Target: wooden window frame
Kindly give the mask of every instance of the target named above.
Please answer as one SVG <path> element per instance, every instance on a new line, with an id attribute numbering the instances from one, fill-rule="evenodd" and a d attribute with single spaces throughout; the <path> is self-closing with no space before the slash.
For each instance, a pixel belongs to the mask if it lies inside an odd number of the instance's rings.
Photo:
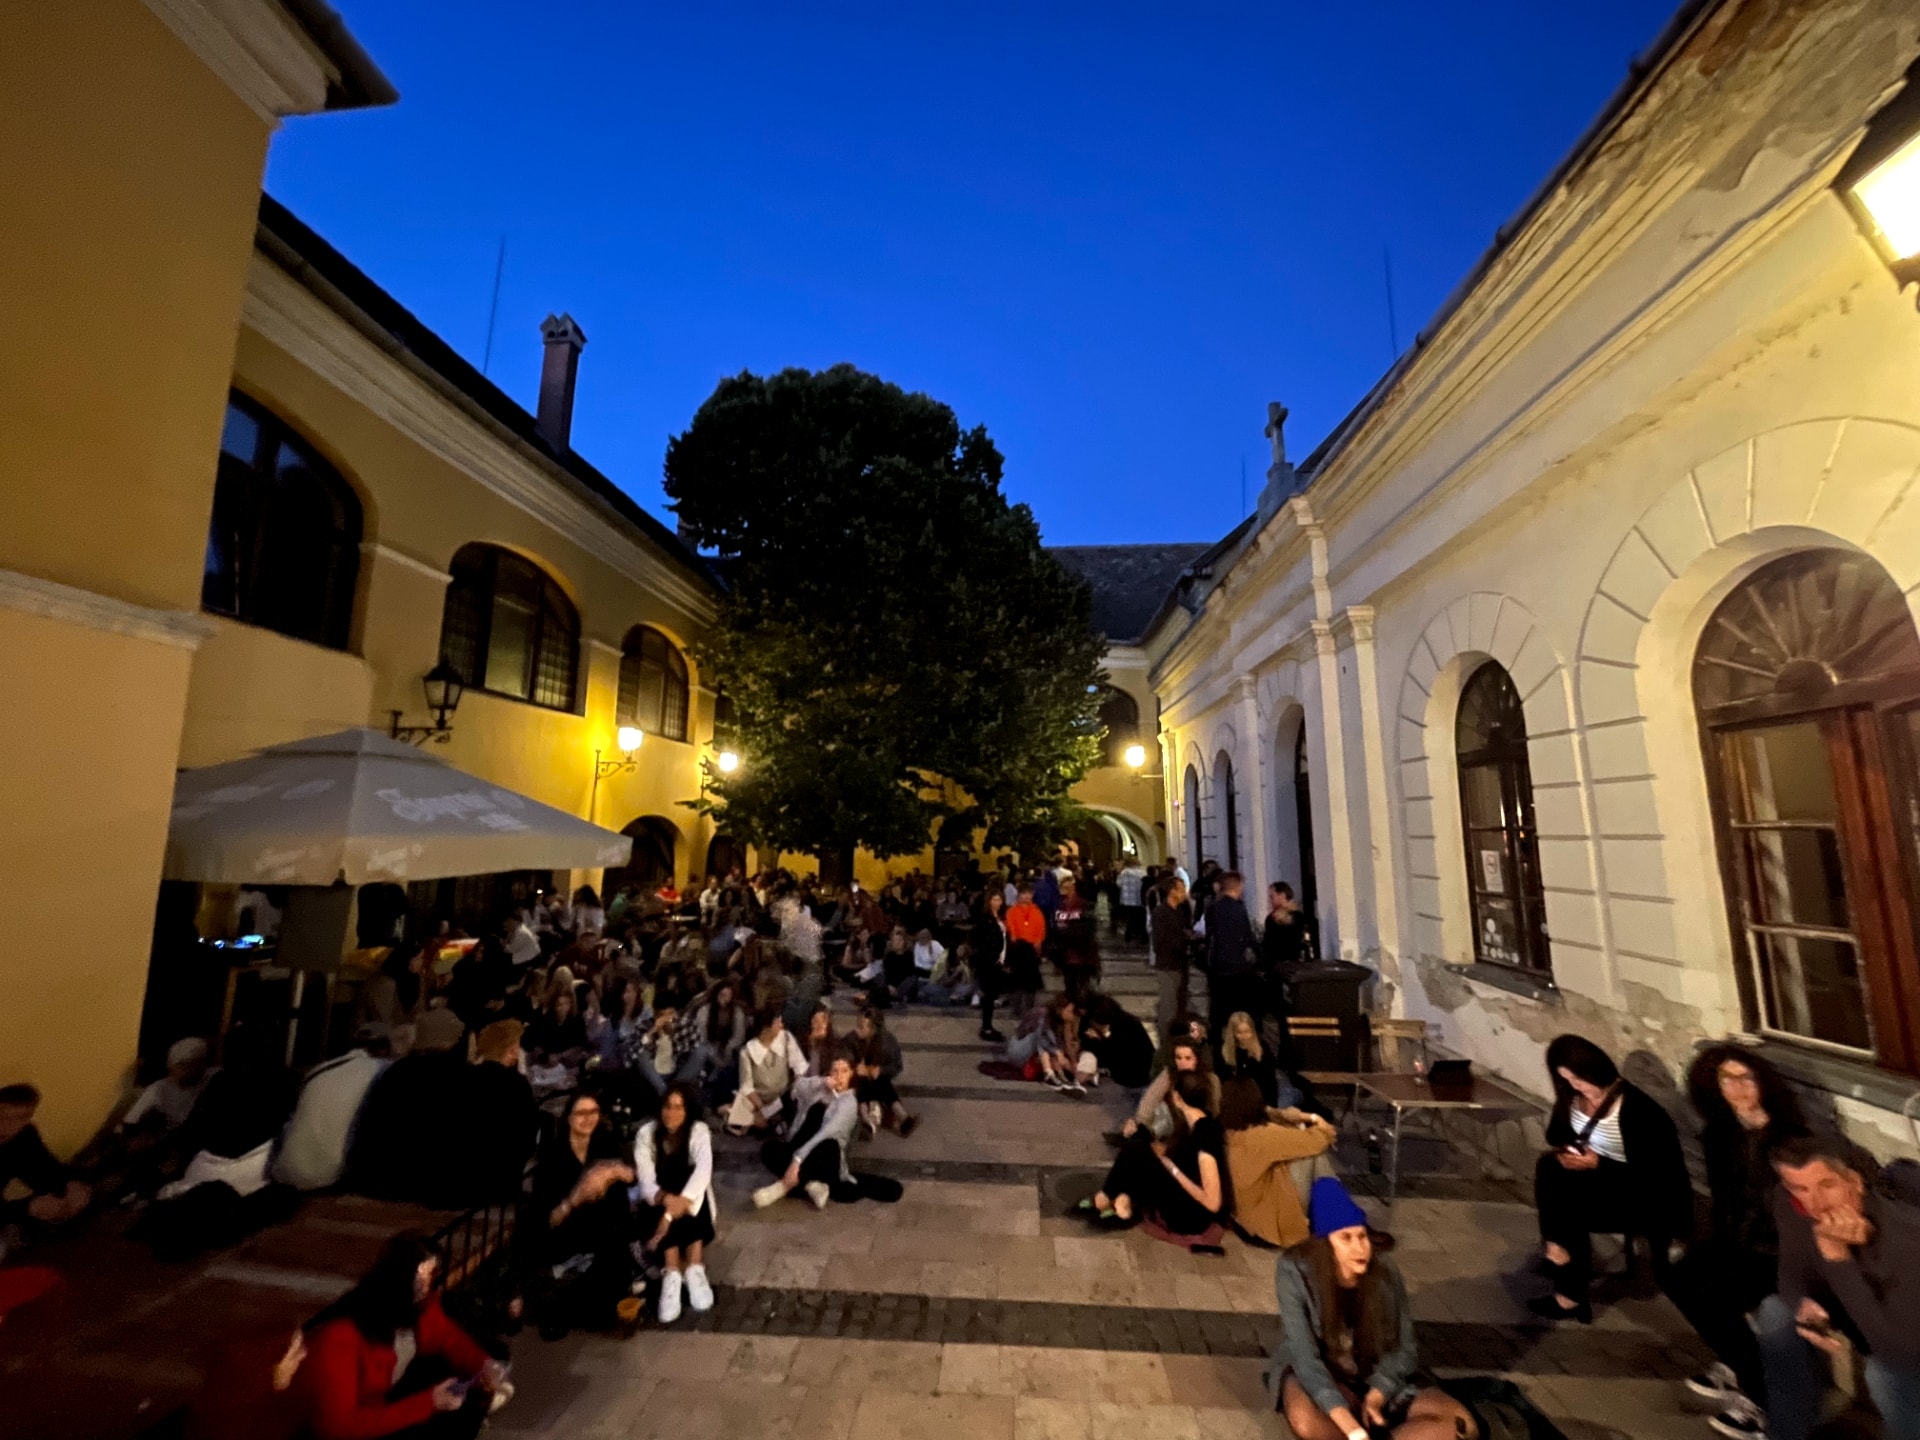
<path id="1" fill-rule="evenodd" d="M 1495 661 L 1487 661 L 1465 678 L 1455 710 L 1453 730 L 1455 775 L 1461 821 L 1462 858 L 1467 886 L 1474 963 L 1497 967 L 1549 986 L 1553 984 L 1551 940 L 1547 922 L 1543 877 L 1540 865 L 1529 746 L 1519 694 L 1510 674 Z M 1513 879 L 1500 893 L 1514 908 L 1521 961 L 1494 958 L 1483 951 L 1483 896 L 1495 893 L 1475 871 L 1476 857 L 1485 846 L 1475 841 L 1498 836 L 1504 875 Z M 1497 676 L 1511 694 L 1519 728 L 1519 740 L 1461 750 L 1461 724 L 1476 685 L 1490 683 L 1489 676 Z M 1493 769 L 1500 781 L 1502 825 L 1475 824 L 1468 805 L 1467 772 Z"/>
<path id="2" fill-rule="evenodd" d="M 460 672 L 466 689 L 560 713 L 578 713 L 580 624 L 577 610 L 554 578 L 537 563 L 504 547 L 478 542 L 461 548 L 454 558 L 441 628 L 440 659 Z M 524 669 L 526 694 L 495 689 L 485 683 L 491 660 L 493 617 L 502 563 L 524 568 L 538 583 L 539 602 L 534 608 Z M 449 633 L 459 605 L 471 605 L 472 655 L 467 666 L 449 647 Z M 565 660 L 567 693 L 563 701 L 540 698 L 544 661 Z"/>
<path id="3" fill-rule="evenodd" d="M 238 391 L 230 391 L 227 410 L 241 412 L 255 427 L 253 454 L 246 460 L 225 450 L 224 427 L 207 543 L 210 558 L 224 522 L 233 522 L 232 605 L 209 596 L 215 587 L 212 571 L 203 567 L 201 609 L 241 623 L 334 650 L 350 650 L 365 514 L 358 496 L 338 470 L 307 440 L 269 408 Z M 340 519 L 328 535 L 316 536 L 285 511 L 273 460 L 283 446 L 295 453 L 311 481 Z M 311 625 L 290 623 L 288 615 L 274 613 L 289 546 L 313 552 L 324 575 L 324 593 L 316 600 Z"/>

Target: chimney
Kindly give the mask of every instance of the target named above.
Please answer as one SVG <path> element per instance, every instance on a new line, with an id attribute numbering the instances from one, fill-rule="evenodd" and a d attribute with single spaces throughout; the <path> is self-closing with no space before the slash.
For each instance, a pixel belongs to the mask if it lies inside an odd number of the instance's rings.
<path id="1" fill-rule="evenodd" d="M 540 325 L 545 347 L 536 419 L 536 431 L 556 452 L 564 454 L 569 448 L 574 393 L 580 352 L 587 342 L 584 333 L 570 315 L 550 316 Z"/>

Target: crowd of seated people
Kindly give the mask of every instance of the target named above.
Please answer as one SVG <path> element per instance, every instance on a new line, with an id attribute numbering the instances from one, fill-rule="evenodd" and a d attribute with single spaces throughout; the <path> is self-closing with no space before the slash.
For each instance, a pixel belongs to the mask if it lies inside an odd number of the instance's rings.
<path id="1" fill-rule="evenodd" d="M 1140 1093 L 1108 1175 L 1081 1209 L 1092 1223 L 1198 1241 L 1228 1230 L 1279 1250 L 1275 1286 L 1284 1324 L 1272 1398 L 1299 1436 L 1472 1434 L 1473 1417 L 1420 1381 L 1403 1283 L 1333 1172 L 1333 1132 L 1290 1057 L 1284 1028 L 1287 968 L 1313 955 L 1305 920 L 1285 887 L 1271 887 L 1258 924 L 1231 872 L 1089 875 L 1069 865 L 937 884 L 918 876 L 835 894 L 783 875 L 599 898 L 588 890 L 508 916 L 443 975 L 421 947 L 395 946 L 366 989 L 354 1047 L 297 1078 L 263 1039 L 236 1028 L 218 1053 L 186 1040 L 110 1135 L 113 1161 L 180 1231 L 261 1194 L 345 1186 L 455 1208 L 495 1201 L 522 1205 L 517 1258 L 529 1312 L 544 1333 L 630 1322 L 649 1293 L 662 1323 L 713 1305 L 706 1255 L 717 1239 L 714 1140 L 721 1129 L 755 1140 L 768 1177 L 754 1204 L 852 1202 L 872 1193 L 854 1158 L 884 1128 L 909 1136 L 917 1122 L 901 1096 L 902 1050 L 888 1022 L 904 1006 L 978 1008 L 983 1039 L 1011 1009 L 1005 1058 L 1068 1094 L 1106 1079 Z M 1545 1054 L 1555 1103 L 1534 1179 L 1547 1288 L 1534 1307 L 1545 1320 L 1584 1323 L 1594 1314 L 1593 1234 L 1626 1234 L 1645 1242 L 1656 1276 L 1719 1359 L 1689 1386 L 1716 1403 L 1719 1433 L 1801 1440 L 1821 1415 L 1828 1355 L 1850 1346 L 1887 1436 L 1911 1438 L 1920 1406 L 1920 1228 L 1913 1208 L 1883 1190 L 1871 1160 L 1841 1140 L 1811 1133 L 1787 1086 L 1758 1053 L 1727 1044 L 1703 1050 L 1690 1078 L 1712 1199 L 1699 1232 L 1673 1114 L 1590 1040 L 1564 1035 Z M 403 1301 L 393 1274 L 323 1317 L 290 1352 L 313 1433 L 457 1433 L 491 1402 L 487 1358 L 433 1319 L 437 1278 L 418 1258 Z M 0 1178 L 27 1191 L 4 1216 L 26 1238 L 75 1220 L 93 1199 L 88 1181 L 39 1144 L 30 1086 L 0 1088 Z M 1102 988 L 1101 939 L 1145 935 L 1162 986 L 1158 1038 Z M 446 1386 L 382 1359 L 400 1316 L 434 1333 Z M 1188 968 L 1208 968 L 1207 1014 L 1187 1010 Z"/>

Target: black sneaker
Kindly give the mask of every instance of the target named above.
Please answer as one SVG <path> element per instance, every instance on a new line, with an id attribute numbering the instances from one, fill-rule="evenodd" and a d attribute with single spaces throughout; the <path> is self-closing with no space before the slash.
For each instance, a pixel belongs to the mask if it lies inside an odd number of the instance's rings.
<path id="1" fill-rule="evenodd" d="M 1528 1304 L 1528 1310 L 1542 1318 L 1557 1321 L 1572 1321 L 1583 1324 L 1591 1324 L 1593 1317 L 1590 1301 L 1583 1301 L 1571 1307 L 1560 1305 L 1558 1295 L 1550 1294 L 1532 1299 Z"/>
<path id="2" fill-rule="evenodd" d="M 994 1043 L 1003 1043 L 1007 1037 L 996 1029 L 992 1028 L 985 1028 L 980 1031 L 979 1038 L 983 1041 Z"/>

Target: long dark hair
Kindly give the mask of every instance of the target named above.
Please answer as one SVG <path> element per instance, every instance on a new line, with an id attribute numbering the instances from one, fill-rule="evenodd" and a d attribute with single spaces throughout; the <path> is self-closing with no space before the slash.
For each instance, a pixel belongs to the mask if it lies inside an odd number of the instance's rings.
<path id="1" fill-rule="evenodd" d="M 710 1042 L 724 1041 L 730 1037 L 737 1011 L 740 1005 L 738 983 L 728 976 L 716 983 L 709 993 L 706 1004 L 706 1024 L 707 1038 Z M 720 1003 L 723 992 L 727 997 L 725 1004 Z"/>
<path id="2" fill-rule="evenodd" d="M 652 1134 L 652 1148 L 656 1163 L 663 1154 L 678 1154 L 687 1147 L 693 1127 L 700 1117 L 700 1104 L 696 1088 L 690 1083 L 677 1081 L 670 1085 L 661 1098 L 660 1118 L 656 1119 Z M 676 1131 L 669 1132 L 663 1122 L 666 1099 L 677 1095 L 682 1100 L 685 1120 L 682 1126 Z"/>
<path id="3" fill-rule="evenodd" d="M 1250 1078 L 1230 1078 L 1222 1083 L 1219 1119 L 1224 1129 L 1235 1132 L 1250 1129 L 1268 1122 L 1267 1111 L 1263 1096 L 1256 1081 Z"/>
<path id="4" fill-rule="evenodd" d="M 391 1345 L 396 1331 L 415 1327 L 422 1306 L 413 1293 L 417 1273 L 423 1262 L 440 1260 L 438 1249 L 423 1235 L 409 1232 L 392 1237 L 367 1273 L 345 1295 L 310 1322 L 309 1330 L 328 1320 L 342 1317 L 351 1321 L 365 1339 L 376 1344 Z"/>
<path id="5" fill-rule="evenodd" d="M 1563 1067 L 1585 1083 L 1603 1088 L 1612 1086 L 1622 1079 L 1616 1063 L 1598 1046 L 1584 1037 L 1572 1033 L 1559 1035 L 1547 1047 L 1545 1059 L 1555 1096 L 1554 1118 L 1565 1121 L 1570 1114 L 1575 1096 L 1571 1085 L 1560 1073 Z"/>
<path id="6" fill-rule="evenodd" d="M 1740 1063 L 1752 1073 L 1759 1087 L 1761 1105 L 1767 1116 L 1767 1132 L 1774 1140 L 1804 1134 L 1808 1129 L 1799 1101 L 1779 1071 L 1770 1062 L 1750 1050 L 1732 1043 L 1708 1046 L 1698 1054 L 1689 1069 L 1687 1083 L 1691 1103 L 1707 1127 L 1738 1122 L 1720 1089 L 1719 1070 L 1728 1060 Z"/>
<path id="7" fill-rule="evenodd" d="M 1354 1366 L 1361 1376 L 1372 1374 L 1381 1358 L 1397 1347 L 1400 1323 L 1383 1259 L 1377 1253 L 1366 1271 L 1359 1277 L 1355 1289 L 1356 1324 L 1351 1337 Z M 1347 1329 L 1339 1299 L 1338 1269 L 1328 1238 L 1315 1235 L 1301 1242 L 1290 1252 L 1304 1259 L 1320 1304 L 1320 1344 L 1325 1355 L 1339 1355 L 1345 1347 Z"/>
<path id="8" fill-rule="evenodd" d="M 1208 1074 L 1197 1071 L 1176 1073 L 1172 1081 L 1170 1099 L 1177 1098 L 1181 1103 L 1168 1105 L 1173 1127 L 1168 1146 L 1178 1145 L 1187 1139 L 1191 1129 L 1182 1105 L 1209 1115 L 1213 1112 L 1212 1082 Z"/>

